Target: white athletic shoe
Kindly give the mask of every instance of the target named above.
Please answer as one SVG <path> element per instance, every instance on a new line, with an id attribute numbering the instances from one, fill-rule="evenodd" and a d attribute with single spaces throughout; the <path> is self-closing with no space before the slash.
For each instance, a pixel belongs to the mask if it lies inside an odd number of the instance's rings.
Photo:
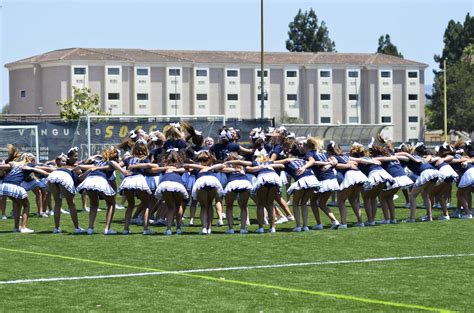
<path id="1" fill-rule="evenodd" d="M 294 227 L 292 231 L 295 232 L 301 232 L 302 230 L 302 228 L 300 227 L 295 227 L 295 229 Z"/>
<path id="2" fill-rule="evenodd" d="M 361 222 L 357 223 L 356 223 L 352 226 L 357 227 L 365 227 L 365 223 Z"/>
<path id="3" fill-rule="evenodd" d="M 275 224 L 281 224 L 289 222 L 287 221 L 289 220 L 285 217 L 281 217 L 275 221 Z"/>
<path id="4" fill-rule="evenodd" d="M 457 208 L 451 215 L 450 217 L 453 218 L 461 218 L 461 210 Z"/>
<path id="5" fill-rule="evenodd" d="M 295 220 L 294 216 L 290 216 L 292 215 L 288 216 L 287 215 L 287 220 L 290 221 L 294 221 Z"/>
<path id="6" fill-rule="evenodd" d="M 338 228 L 340 225 L 339 221 L 335 220 L 337 221 L 331 222 L 331 224 L 330 229 L 333 230 L 338 229 Z"/>
<path id="7" fill-rule="evenodd" d="M 115 208 L 119 210 L 121 210 L 125 209 L 124 205 L 118 204 L 117 204 Z"/>
<path id="8" fill-rule="evenodd" d="M 226 213 L 222 213 L 222 219 L 226 219 L 227 217 L 226 218 Z"/>
<path id="9" fill-rule="evenodd" d="M 445 221 L 450 220 L 449 214 L 448 216 L 443 216 L 445 215 L 438 217 L 438 220 L 441 220 Z"/>
<path id="10" fill-rule="evenodd" d="M 75 229 L 73 234 L 78 234 L 76 235 L 83 234 L 85 233 L 85 230 L 80 227 Z"/>
<path id="11" fill-rule="evenodd" d="M 61 229 L 59 228 L 54 228 L 53 231 L 54 234 L 58 234 L 61 233 Z"/>
<path id="12" fill-rule="evenodd" d="M 69 209 L 64 210 L 64 209 L 61 208 L 61 213 L 63 214 L 70 215 L 70 213 Z"/>
<path id="13" fill-rule="evenodd" d="M 337 229 L 347 229 L 347 224 L 339 224 Z"/>
<path id="14" fill-rule="evenodd" d="M 163 234 L 166 236 L 168 236 L 172 235 L 172 230 L 170 229 L 166 229 L 168 230 L 165 230 Z"/>
<path id="15" fill-rule="evenodd" d="M 143 231 L 143 235 L 152 235 L 154 232 L 152 230 L 148 229 L 147 229 Z"/>
<path id="16" fill-rule="evenodd" d="M 269 225 L 268 219 L 266 218 L 264 218 L 264 225 Z"/>
<path id="17" fill-rule="evenodd" d="M 393 196 L 393 200 L 396 200 L 400 197 L 396 194 L 394 195 Z"/>
<path id="18" fill-rule="evenodd" d="M 39 214 L 38 213 L 38 217 L 42 218 L 46 218 L 50 216 L 46 213 L 44 212 L 43 212 Z"/>
<path id="19" fill-rule="evenodd" d="M 201 232 L 199 233 L 202 235 L 207 235 L 208 233 L 208 232 L 207 228 L 202 228 Z"/>
<path id="20" fill-rule="evenodd" d="M 220 227 L 224 225 L 224 224 L 222 220 L 218 220 L 216 224 L 217 227 Z"/>
<path id="21" fill-rule="evenodd" d="M 254 232 L 256 233 L 260 233 L 258 234 L 264 233 L 264 228 L 259 228 Z"/>
<path id="22" fill-rule="evenodd" d="M 82 212 L 86 212 L 89 213 L 90 212 L 90 208 L 88 207 L 84 207 L 82 211 Z"/>
<path id="23" fill-rule="evenodd" d="M 131 231 L 129 230 L 123 230 L 122 233 L 124 235 L 130 235 L 131 233 Z"/>
<path id="24" fill-rule="evenodd" d="M 425 215 L 421 217 L 421 221 L 423 222 L 432 221 L 432 217 Z"/>
<path id="25" fill-rule="evenodd" d="M 406 208 L 410 208 L 411 206 L 410 202 L 407 202 L 405 206 Z"/>
<path id="26" fill-rule="evenodd" d="M 176 234 L 179 235 L 181 235 L 183 232 L 181 228 L 177 228 L 176 230 Z"/>
<path id="27" fill-rule="evenodd" d="M 317 224 L 313 226 L 312 229 L 315 230 L 323 230 L 324 227 L 323 224 Z"/>
<path id="28" fill-rule="evenodd" d="M 109 230 L 104 230 L 104 235 L 113 235 L 117 234 L 117 232 L 111 229 L 107 229 Z"/>
<path id="29" fill-rule="evenodd" d="M 20 228 L 20 232 L 23 233 L 34 233 L 34 230 L 30 229 L 26 227 L 22 228 Z"/>
<path id="30" fill-rule="evenodd" d="M 461 219 L 472 219 L 472 214 L 463 214 L 461 217 Z"/>
<path id="31" fill-rule="evenodd" d="M 192 217 L 189 222 L 189 226 L 193 226 L 194 224 L 194 220 Z"/>
<path id="32" fill-rule="evenodd" d="M 394 224 L 398 224 L 398 223 L 397 219 L 394 219 L 389 221 L 391 222 L 389 223 Z"/>
<path id="33" fill-rule="evenodd" d="M 225 234 L 234 234 L 235 233 L 234 229 L 229 229 L 225 231 Z"/>
<path id="34" fill-rule="evenodd" d="M 388 219 L 386 220 L 381 220 L 376 222 L 376 224 L 390 224 L 390 220 Z"/>
<path id="35" fill-rule="evenodd" d="M 7 220 L 7 217 L 4 213 L 1 218 L 1 220 Z"/>
<path id="36" fill-rule="evenodd" d="M 276 231 L 275 227 L 271 227 L 269 230 L 269 233 L 276 233 Z"/>
<path id="37" fill-rule="evenodd" d="M 451 203 L 449 202 L 448 201 L 446 205 L 448 209 L 451 208 Z"/>
<path id="38" fill-rule="evenodd" d="M 243 228 L 241 229 L 240 230 L 240 234 L 248 234 L 248 230 Z"/>
<path id="39" fill-rule="evenodd" d="M 93 235 L 94 233 L 94 229 L 90 228 L 87 229 L 87 234 L 89 235 Z"/>
<path id="40" fill-rule="evenodd" d="M 309 227 L 308 226 L 304 226 L 302 229 L 302 231 L 306 232 L 310 231 Z"/>

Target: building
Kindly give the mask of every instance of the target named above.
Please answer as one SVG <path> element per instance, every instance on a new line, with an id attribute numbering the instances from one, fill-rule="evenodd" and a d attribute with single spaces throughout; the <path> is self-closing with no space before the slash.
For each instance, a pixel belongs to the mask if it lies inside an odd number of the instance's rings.
<path id="1" fill-rule="evenodd" d="M 49 52 L 7 64 L 10 86 L 10 114 L 42 113 L 47 114 L 59 113 L 56 101 L 71 98 L 72 87 L 90 87 L 93 93 L 99 94 L 103 110 L 113 114 L 166 115 L 179 115 L 183 114 L 208 115 L 223 114 L 230 118 L 260 118 L 260 52 L 210 51 L 186 51 L 123 49 L 71 48 Z M 424 72 L 426 64 L 377 53 L 311 53 L 267 52 L 265 56 L 264 82 L 265 94 L 264 116 L 281 120 L 315 124 L 393 124 L 385 134 L 397 141 L 413 140 L 420 137 L 424 118 Z"/>

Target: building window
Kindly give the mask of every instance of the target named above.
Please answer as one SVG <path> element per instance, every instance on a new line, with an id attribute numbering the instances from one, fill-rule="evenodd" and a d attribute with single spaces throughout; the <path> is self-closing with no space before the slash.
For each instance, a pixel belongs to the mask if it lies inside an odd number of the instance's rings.
<path id="1" fill-rule="evenodd" d="M 320 94 L 320 100 L 331 100 L 331 95 L 329 94 Z"/>
<path id="2" fill-rule="evenodd" d="M 360 95 L 357 94 L 349 94 L 349 100 L 354 101 L 354 100 L 356 101 L 358 100 L 358 96 Z"/>
<path id="3" fill-rule="evenodd" d="M 238 101 L 238 94 L 227 94 L 227 100 L 230 101 Z"/>
<path id="4" fill-rule="evenodd" d="M 381 100 L 391 100 L 391 94 L 381 94 Z"/>
<path id="5" fill-rule="evenodd" d="M 20 90 L 20 98 L 26 98 L 26 90 Z"/>
<path id="6" fill-rule="evenodd" d="M 330 124 L 331 122 L 331 117 L 321 117 L 320 119 L 320 123 L 325 124 Z"/>
<path id="7" fill-rule="evenodd" d="M 359 76 L 359 75 L 358 71 L 348 71 L 348 77 L 351 78 L 358 78 Z"/>
<path id="8" fill-rule="evenodd" d="M 268 71 L 266 70 L 264 70 L 264 77 L 268 77 Z M 259 69 L 257 72 L 257 77 L 261 77 L 261 72 Z"/>
<path id="9" fill-rule="evenodd" d="M 418 116 L 409 116 L 408 118 L 408 122 L 413 123 L 418 123 Z"/>
<path id="10" fill-rule="evenodd" d="M 409 94 L 408 96 L 408 100 L 410 100 L 414 101 L 418 100 L 418 94 Z"/>
<path id="11" fill-rule="evenodd" d="M 359 123 L 359 119 L 358 117 L 350 116 L 349 119 L 349 123 L 355 124 L 353 123 Z"/>
<path id="12" fill-rule="evenodd" d="M 391 117 L 389 116 L 382 116 L 381 118 L 381 122 L 384 123 L 391 123 Z"/>
<path id="13" fill-rule="evenodd" d="M 416 71 L 409 71 L 408 74 L 408 78 L 417 78 L 418 76 L 418 72 Z"/>
<path id="14" fill-rule="evenodd" d="M 268 94 L 264 94 L 264 101 L 267 101 L 268 99 Z M 261 101 L 261 94 L 258 94 L 257 96 L 257 100 L 260 101 Z"/>
<path id="15" fill-rule="evenodd" d="M 169 96 L 169 100 L 180 100 L 180 93 L 170 93 Z"/>
<path id="16" fill-rule="evenodd" d="M 227 70 L 227 77 L 238 77 L 238 70 Z"/>
<path id="17" fill-rule="evenodd" d="M 290 70 L 286 71 L 286 77 L 293 77 L 291 78 L 297 77 L 297 71 L 295 70 Z"/>
<path id="18" fill-rule="evenodd" d="M 137 100 L 148 100 L 148 93 L 137 93 Z"/>
<path id="19" fill-rule="evenodd" d="M 148 69 L 146 68 L 139 68 L 136 70 L 136 74 L 139 76 L 148 76 Z"/>
<path id="20" fill-rule="evenodd" d="M 297 94 L 287 94 L 287 100 L 290 101 L 297 101 Z"/>
<path id="21" fill-rule="evenodd" d="M 204 77 L 207 76 L 207 70 L 205 69 L 200 69 L 196 70 L 196 76 L 200 76 Z"/>
<path id="22" fill-rule="evenodd" d="M 86 73 L 86 68 L 84 67 L 75 67 L 74 70 L 74 75 L 85 75 Z"/>
<path id="23" fill-rule="evenodd" d="M 207 99 L 207 94 L 196 94 L 196 100 L 201 101 L 206 101 Z"/>
<path id="24" fill-rule="evenodd" d="M 391 72 L 389 71 L 381 71 L 380 73 L 380 77 L 383 78 L 390 78 L 391 76 Z"/>
<path id="25" fill-rule="evenodd" d="M 320 77 L 331 77 L 331 71 L 326 70 L 322 70 L 318 73 L 320 73 Z"/>
<path id="26" fill-rule="evenodd" d="M 120 75 L 120 68 L 108 68 L 107 71 L 108 75 Z"/>
<path id="27" fill-rule="evenodd" d="M 120 100 L 120 94 L 118 93 L 108 93 L 108 100 Z"/>
<path id="28" fill-rule="evenodd" d="M 169 76 L 180 76 L 180 69 L 169 69 Z"/>

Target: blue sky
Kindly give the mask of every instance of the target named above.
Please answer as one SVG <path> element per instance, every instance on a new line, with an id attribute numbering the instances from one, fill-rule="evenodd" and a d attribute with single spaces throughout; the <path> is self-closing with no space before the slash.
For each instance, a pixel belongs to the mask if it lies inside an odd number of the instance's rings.
<path id="1" fill-rule="evenodd" d="M 97 47 L 138 48 L 260 51 L 260 0 L 207 1 L 189 0 L 161 1 L 157 0 L 127 1 L 46 1 L 0 0 L 0 62 L 2 69 L 0 95 L 0 107 L 8 102 L 8 71 L 2 66 L 6 63 L 52 50 L 70 47 Z M 428 1 L 424 0 L 382 1 L 334 1 L 265 0 L 265 50 L 270 51 L 285 51 L 285 42 L 287 38 L 288 24 L 295 16 L 299 8 L 307 11 L 312 6 L 320 20 L 324 20 L 339 52 L 376 52 L 378 36 L 388 33 L 405 58 L 429 64 L 430 68 L 426 69 L 426 84 L 431 84 L 433 78 L 432 69 L 437 68 L 432 55 L 441 53 L 443 34 L 449 20 L 463 21 L 468 12 L 472 14 L 474 1 Z"/>

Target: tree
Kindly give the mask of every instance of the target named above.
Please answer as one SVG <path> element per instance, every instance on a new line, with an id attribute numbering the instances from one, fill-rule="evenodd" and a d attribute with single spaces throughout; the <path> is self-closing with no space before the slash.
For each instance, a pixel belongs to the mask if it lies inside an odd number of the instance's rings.
<path id="1" fill-rule="evenodd" d="M 286 40 L 286 47 L 288 51 L 293 52 L 337 52 L 335 48 L 335 43 L 329 37 L 329 32 L 325 23 L 323 20 L 319 26 L 318 23 L 318 19 L 314 10 L 311 7 L 309 12 L 305 11 L 303 14 L 300 8 L 292 23 L 289 23 L 288 40 Z"/>
<path id="2" fill-rule="evenodd" d="M 91 95 L 91 91 L 90 88 L 79 88 L 73 87 L 73 97 L 70 99 L 62 101 L 57 101 L 56 103 L 60 108 L 60 117 L 65 120 L 78 120 L 82 116 L 93 114 L 100 115 L 106 115 L 109 113 L 101 111 L 100 106 L 100 102 L 98 94 Z"/>
<path id="3" fill-rule="evenodd" d="M 385 37 L 383 35 L 379 37 L 378 42 L 377 54 L 378 53 L 379 53 L 396 56 L 397 57 L 403 58 L 403 56 L 398 50 L 396 46 L 391 42 L 390 35 L 386 34 Z"/>
<path id="4" fill-rule="evenodd" d="M 457 22 L 450 20 L 444 33 L 443 40 L 445 44 L 441 55 L 435 55 L 434 60 L 439 63 L 439 68 L 444 69 L 443 61 L 446 60 L 447 68 L 447 81 L 448 129 L 452 129 L 468 131 L 474 131 L 473 117 L 474 107 L 474 89 L 473 85 L 474 81 L 473 63 L 474 55 L 474 18 L 467 13 L 464 23 Z M 444 81 L 443 72 L 434 70 L 435 76 L 433 86 L 433 95 L 426 95 L 431 102 L 431 104 L 425 108 L 429 119 L 427 124 L 430 129 L 438 129 L 443 128 L 444 100 Z"/>
<path id="5" fill-rule="evenodd" d="M 8 103 L 4 105 L 1 111 L 1 114 L 9 114 L 9 103 Z"/>

